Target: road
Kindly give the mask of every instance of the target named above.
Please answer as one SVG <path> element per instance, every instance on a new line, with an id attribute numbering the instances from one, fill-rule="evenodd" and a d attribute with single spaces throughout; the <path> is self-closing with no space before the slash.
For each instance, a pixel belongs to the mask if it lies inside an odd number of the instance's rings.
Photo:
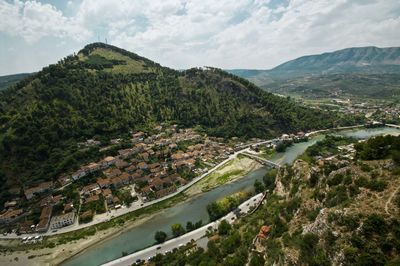
<path id="1" fill-rule="evenodd" d="M 120 266 L 131 265 L 138 260 L 147 260 L 150 258 L 155 256 L 160 253 L 165 254 L 163 253 L 169 252 L 176 248 L 178 248 L 185 245 L 193 240 L 197 240 L 203 237 L 210 228 L 217 229 L 219 224 L 222 220 L 225 220 L 232 224 L 237 218 L 236 211 L 229 213 L 225 216 L 218 220 L 181 236 L 170 240 L 162 244 L 159 244 L 131 254 L 110 262 L 102 265 L 105 266 Z M 247 213 L 253 208 L 258 205 L 263 198 L 263 193 L 260 193 L 239 205 L 238 210 L 240 210 L 240 213 Z"/>
<path id="2" fill-rule="evenodd" d="M 139 209 L 144 208 L 168 199 L 173 197 L 184 191 L 204 178 L 229 161 L 237 157 L 238 154 L 245 152 L 249 152 L 249 146 L 256 146 L 273 142 L 279 140 L 279 138 L 275 138 L 269 140 L 248 144 L 241 146 L 241 150 L 237 151 L 231 155 L 226 159 L 209 170 L 201 175 L 195 178 L 190 182 L 184 186 L 178 188 L 177 191 L 162 198 L 148 202 L 143 203 L 140 200 L 135 202 L 129 207 L 123 206 L 122 208 L 109 212 L 95 216 L 91 222 L 83 224 L 79 224 L 77 218 L 74 224 L 57 230 L 56 233 L 50 230 L 47 232 L 40 235 L 44 236 L 48 236 L 60 234 L 70 232 L 92 226 L 101 223 L 105 222 L 117 217 Z M 324 132 L 331 130 L 337 130 L 350 129 L 354 128 L 363 127 L 363 125 L 356 125 L 354 126 L 340 127 L 322 130 L 313 131 L 306 134 L 308 136 Z M 35 236 L 40 234 L 23 234 L 19 235 L 13 234 L 9 234 L 5 236 L 0 234 L 0 239 L 16 239 L 25 237 L 30 236 Z M 400 127 L 396 125 L 387 125 L 394 127 Z"/>
<path id="3" fill-rule="evenodd" d="M 23 237 L 40 235 L 43 236 L 48 236 L 60 234 L 70 232 L 81 229 L 101 223 L 109 221 L 109 220 L 123 215 L 152 205 L 168 199 L 173 197 L 186 190 L 201 180 L 205 177 L 210 174 L 229 161 L 237 157 L 237 155 L 244 152 L 249 150 L 247 147 L 230 155 L 228 158 L 216 165 L 211 169 L 197 177 L 187 184 L 183 186 L 178 188 L 177 191 L 166 196 L 158 199 L 143 203 L 140 200 L 132 203 L 130 207 L 123 206 L 120 209 L 112 210 L 109 212 L 97 215 L 95 215 L 92 221 L 84 224 L 79 224 L 76 218 L 75 223 L 69 226 L 59 229 L 54 233 L 51 229 L 45 233 L 41 234 L 27 234 L 15 235 L 17 234 L 0 235 L 0 239 L 22 239 Z"/>

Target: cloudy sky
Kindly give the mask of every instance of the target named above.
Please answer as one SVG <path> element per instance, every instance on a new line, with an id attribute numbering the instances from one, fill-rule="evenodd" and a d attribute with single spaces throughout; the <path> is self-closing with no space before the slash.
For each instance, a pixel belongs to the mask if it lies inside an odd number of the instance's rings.
<path id="1" fill-rule="evenodd" d="M 18 1 L 0 0 L 0 75 L 37 71 L 48 64 L 57 62 L 60 58 L 78 51 L 86 44 L 107 39 L 109 43 L 134 52 L 170 67 L 180 69 L 198 66 L 213 66 L 223 68 L 252 68 L 263 69 L 273 67 L 283 62 L 303 55 L 319 53 L 354 46 L 400 46 L 400 0 L 191 0 L 81 0 L 73 1 L 55 0 L 33 1 Z"/>

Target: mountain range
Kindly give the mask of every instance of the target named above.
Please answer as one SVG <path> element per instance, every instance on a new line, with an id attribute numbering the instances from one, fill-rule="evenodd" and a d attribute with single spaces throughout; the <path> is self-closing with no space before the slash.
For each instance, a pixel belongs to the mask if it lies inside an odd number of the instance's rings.
<path id="1" fill-rule="evenodd" d="M 160 123 L 175 123 L 182 127 L 197 127 L 210 135 L 228 137 L 238 136 L 243 138 L 260 137 L 265 138 L 278 135 L 284 132 L 294 132 L 354 123 L 355 119 L 304 107 L 287 98 L 280 97 L 264 91 L 246 80 L 215 68 L 197 69 L 178 71 L 162 66 L 150 60 L 117 47 L 101 43 L 88 45 L 77 54 L 69 56 L 24 79 L 0 93 L 0 178 L 3 186 L 10 186 L 16 182 L 30 182 L 38 179 L 50 180 L 61 174 L 75 169 L 80 165 L 103 155 L 97 150 L 82 150 L 77 147 L 78 142 L 93 138 L 106 143 L 112 138 L 129 138 L 129 132 L 140 130 L 149 131 Z"/>
<path id="2" fill-rule="evenodd" d="M 315 55 L 303 56 L 293 60 L 289 61 L 269 70 L 257 70 L 245 69 L 227 70 L 229 72 L 247 79 L 253 82 L 257 85 L 269 91 L 286 95 L 299 95 L 305 97 L 338 97 L 336 96 L 351 97 L 384 98 L 400 97 L 400 47 L 383 48 L 373 47 L 356 47 Z"/>

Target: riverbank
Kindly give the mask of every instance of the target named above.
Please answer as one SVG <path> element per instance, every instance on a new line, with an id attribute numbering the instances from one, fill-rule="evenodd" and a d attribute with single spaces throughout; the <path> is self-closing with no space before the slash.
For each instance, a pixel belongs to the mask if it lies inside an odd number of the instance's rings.
<path id="1" fill-rule="evenodd" d="M 221 166 L 212 173 L 208 175 L 200 181 L 186 190 L 185 194 L 189 196 L 193 196 L 204 192 L 209 191 L 218 186 L 230 183 L 238 179 L 243 177 L 249 173 L 258 169 L 262 167 L 262 165 L 256 161 L 242 155 L 238 155 L 237 157 L 228 162 Z"/>
<path id="2" fill-rule="evenodd" d="M 212 230 L 217 230 L 218 226 L 222 220 L 226 220 L 227 222 L 231 224 L 239 218 L 236 212 L 230 212 L 218 220 L 207 224 L 195 230 L 173 239 L 167 241 L 161 244 L 152 246 L 147 248 L 115 260 L 106 263 L 102 266 L 125 266 L 132 265 L 138 259 L 142 260 L 142 261 L 146 260 L 150 257 L 154 257 L 158 253 L 162 254 L 166 252 L 170 252 L 173 250 L 193 241 L 201 238 L 205 235 L 207 231 Z M 246 214 L 257 208 L 264 198 L 265 195 L 263 193 L 259 193 L 242 203 L 237 208 L 241 213 Z"/>
<path id="3" fill-rule="evenodd" d="M 247 188 L 253 187 L 255 178 L 261 179 L 265 172 L 260 170 L 250 171 L 249 177 L 245 178 L 238 178 L 205 193 L 201 193 L 195 197 L 181 198 L 173 203 L 169 204 L 156 204 L 161 211 L 153 210 L 154 214 L 144 222 L 136 224 L 134 220 L 126 222 L 122 227 L 118 226 L 121 231 L 113 231 L 109 234 L 103 236 L 103 231 L 96 231 L 93 242 L 85 244 L 83 239 L 81 243 L 73 242 L 71 246 L 65 245 L 60 245 L 52 249 L 42 249 L 37 251 L 31 251 L 25 255 L 25 251 L 12 254 L 0 255 L 0 265 L 54 265 L 56 261 L 61 261 L 61 257 L 69 257 L 80 252 L 82 252 L 64 264 L 71 266 L 74 265 L 98 265 L 112 258 L 116 259 L 121 256 L 123 252 L 131 253 L 149 246 L 154 242 L 154 232 L 158 230 L 169 232 L 171 224 L 178 223 L 184 224 L 188 221 L 196 222 L 202 219 L 204 223 L 208 218 L 206 207 L 210 202 L 217 200 L 224 195 L 228 195 Z M 295 144 L 293 147 L 289 147 L 285 153 L 276 153 L 272 161 L 282 163 L 290 163 L 310 145 L 316 142 L 319 138 L 314 137 L 307 142 Z M 369 132 L 374 135 L 387 133 L 389 130 L 385 128 L 384 129 L 364 130 L 357 131 L 359 135 L 366 136 L 365 132 Z M 43 255 L 43 256 L 27 260 L 23 264 L 23 258 L 13 261 L 16 256 L 26 257 L 34 254 Z M 148 207 L 139 213 L 130 214 L 138 221 L 144 215 L 149 212 Z M 58 253 L 58 256 L 49 256 L 48 252 Z M 119 224 L 115 221 L 123 217 L 118 217 L 109 222 Z M 69 249 L 78 250 L 75 254 L 69 253 Z M 216 167 L 216 170 L 227 165 L 225 163 Z M 87 237 L 88 242 L 93 236 Z M 165 203 L 170 203 L 170 200 L 166 200 Z M 173 207 L 166 207 L 171 204 Z M 67 254 L 59 254 L 63 252 Z M 54 261 L 50 258 L 54 257 Z M 256 174 L 257 171 L 261 172 Z"/>
<path id="4" fill-rule="evenodd" d="M 89 228 L 80 229 L 76 233 L 83 236 L 75 240 L 67 240 L 72 237 L 71 232 L 59 235 L 49 236 L 45 238 L 41 244 L 27 245 L 21 245 L 21 239 L 0 239 L 0 246 L 9 250 L 0 254 L 0 265 L 13 265 L 17 266 L 28 265 L 58 265 L 88 248 L 117 237 L 134 228 L 150 220 L 161 213 L 165 209 L 190 200 L 182 194 L 180 194 L 172 198 L 154 205 L 129 213 L 125 215 L 92 227 L 94 230 L 92 234 L 85 232 Z"/>
<path id="5" fill-rule="evenodd" d="M 146 215 L 125 225 L 110 228 L 103 231 L 96 232 L 94 235 L 78 240 L 69 242 L 65 244 L 58 245 L 53 248 L 49 248 L 33 249 L 34 250 L 8 252 L 0 257 L 0 265 L 20 266 L 29 265 L 58 265 L 88 248 L 109 240 L 122 234 L 134 227 L 144 223 L 159 213 L 157 212 L 150 215 Z M 0 240 L 0 243 L 3 245 L 5 241 L 10 244 L 9 240 Z M 19 240 L 14 240 L 14 245 L 18 245 Z"/>
<path id="6" fill-rule="evenodd" d="M 83 252 L 89 248 L 94 248 L 104 242 L 109 241 L 120 236 L 133 228 L 141 225 L 158 215 L 162 214 L 163 210 L 173 205 L 178 206 L 196 198 L 202 192 L 201 189 L 206 184 L 210 190 L 222 184 L 232 183 L 249 173 L 262 167 L 262 165 L 247 157 L 239 156 L 239 158 L 235 158 L 227 162 L 215 170 L 216 174 L 212 173 L 193 186 L 198 186 L 192 192 L 181 194 L 173 198 L 160 203 L 126 215 L 127 216 L 133 216 L 138 215 L 137 217 L 124 219 L 125 223 L 120 226 L 117 221 L 121 218 L 116 218 L 102 225 L 106 225 L 113 222 L 114 226 L 103 230 L 97 229 L 94 235 L 89 235 L 84 238 L 57 245 L 53 248 L 45 248 L 8 252 L 0 257 L 0 265 L 13 265 L 17 266 L 28 265 L 58 265 Z M 0 245 L 11 247 L 22 247 L 19 239 L 13 240 L 0 240 Z M 53 242 L 57 243 L 64 235 L 56 235 L 45 238 L 47 242 Z M 65 233 L 66 236 L 71 233 Z M 25 247 L 30 249 L 30 246 Z M 238 174 L 232 174 L 233 172 Z"/>

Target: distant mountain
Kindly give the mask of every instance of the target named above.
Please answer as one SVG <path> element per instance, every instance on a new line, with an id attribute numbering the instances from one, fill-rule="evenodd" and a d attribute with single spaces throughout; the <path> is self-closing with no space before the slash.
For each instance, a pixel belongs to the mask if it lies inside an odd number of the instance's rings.
<path id="1" fill-rule="evenodd" d="M 182 127 L 199 126 L 210 135 L 228 137 L 237 136 L 245 138 L 274 136 L 286 132 L 336 126 L 341 120 L 334 114 L 304 107 L 291 100 L 265 92 L 246 80 L 214 68 L 188 70 L 179 72 L 162 66 L 150 60 L 114 46 L 98 43 L 87 45 L 76 55 L 62 59 L 59 63 L 49 66 L 0 93 L 0 178 L 3 185 L 16 179 L 21 181 L 32 180 L 36 178 L 49 179 L 72 169 L 96 156 L 100 156 L 98 151 L 82 151 L 77 148 L 77 142 L 94 137 L 106 142 L 112 138 L 124 136 L 128 139 L 130 130 L 150 130 L 159 123 L 164 122 L 176 123 Z M 351 119 L 346 123 L 354 123 Z"/>
<path id="2" fill-rule="evenodd" d="M 349 48 L 329 53 L 325 53 L 317 55 L 304 56 L 280 65 L 271 70 L 272 73 L 277 74 L 294 74 L 294 75 L 302 73 L 315 74 L 357 73 L 381 73 L 400 72 L 400 48 L 398 47 L 385 48 L 369 47 L 362 47 L 360 48 Z"/>
<path id="3" fill-rule="evenodd" d="M 9 87 L 12 85 L 16 84 L 19 81 L 33 74 L 31 73 L 20 73 L 22 74 L 17 74 L 2 76 L 0 76 L 0 91 Z"/>
<path id="4" fill-rule="evenodd" d="M 312 93 L 319 90 L 324 90 L 325 97 L 333 89 L 338 89 L 352 95 L 351 89 L 355 86 L 358 93 L 363 94 L 361 87 L 364 87 L 368 95 L 372 97 L 377 96 L 391 97 L 394 95 L 399 95 L 399 78 L 396 77 L 400 74 L 400 47 L 383 48 L 371 47 L 361 47 L 359 48 L 349 48 L 333 52 L 314 55 L 305 56 L 289 61 L 269 70 L 250 70 L 244 69 L 232 70 L 228 70 L 228 72 L 241 76 L 270 91 L 285 94 L 290 94 L 291 92 L 303 94 Z M 329 83 L 321 83 L 321 79 L 328 82 L 333 80 L 335 82 Z M 383 94 L 379 95 L 379 89 L 385 90 Z M 337 82 L 339 78 L 341 82 Z"/>

